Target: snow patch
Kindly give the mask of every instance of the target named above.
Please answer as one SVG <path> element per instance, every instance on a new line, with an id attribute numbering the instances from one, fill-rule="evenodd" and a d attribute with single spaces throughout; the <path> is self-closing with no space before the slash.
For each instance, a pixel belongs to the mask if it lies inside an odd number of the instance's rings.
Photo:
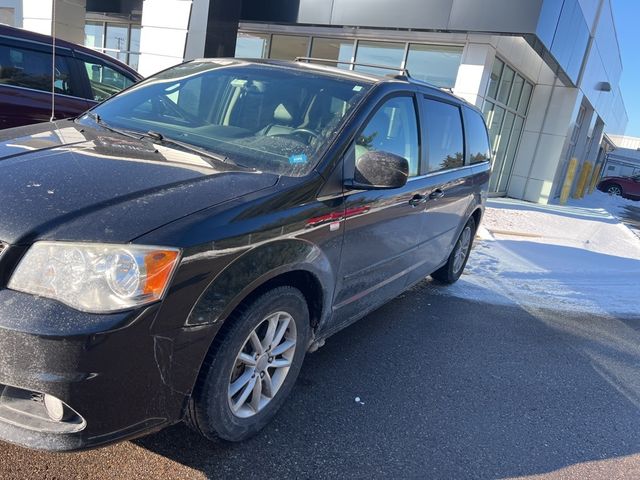
<path id="1" fill-rule="evenodd" d="M 508 199 L 489 200 L 483 223 L 484 231 L 479 229 L 475 246 L 464 274 L 456 284 L 436 291 L 441 293 L 493 304 L 514 304 L 526 307 L 608 314 L 640 314 L 637 298 L 640 275 L 640 240 L 609 211 L 601 207 L 539 205 Z"/>

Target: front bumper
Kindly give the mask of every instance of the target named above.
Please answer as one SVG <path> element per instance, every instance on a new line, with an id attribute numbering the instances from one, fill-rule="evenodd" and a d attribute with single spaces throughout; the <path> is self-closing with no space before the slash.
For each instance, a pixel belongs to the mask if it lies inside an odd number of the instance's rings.
<path id="1" fill-rule="evenodd" d="M 176 380 L 175 358 L 181 358 L 174 348 L 185 336 L 184 332 L 176 331 L 175 335 L 156 333 L 159 304 L 139 311 L 109 315 L 92 315 L 76 311 L 54 301 L 4 289 L 0 291 L 0 403 L 5 392 L 33 392 L 33 401 L 40 401 L 43 393 L 58 398 L 74 411 L 84 423 L 67 429 L 37 419 L 27 422 L 21 412 L 13 412 L 6 399 L 4 407 L 0 404 L 0 439 L 35 449 L 58 451 L 74 450 L 92 447 L 145 434 L 180 420 L 190 388 Z"/>

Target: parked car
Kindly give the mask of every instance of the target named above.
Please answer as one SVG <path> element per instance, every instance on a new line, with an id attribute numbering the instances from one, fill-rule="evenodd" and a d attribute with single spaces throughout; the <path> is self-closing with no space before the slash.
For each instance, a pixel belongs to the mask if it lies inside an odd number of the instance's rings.
<path id="1" fill-rule="evenodd" d="M 114 94 L 142 79 L 138 73 L 126 65 L 108 56 L 78 45 L 56 39 L 55 82 L 52 86 L 52 61 L 53 56 L 52 37 L 0 24 L 0 129 L 49 121 L 52 113 L 52 87 L 55 91 L 55 118 L 75 117 Z"/>
<path id="2" fill-rule="evenodd" d="M 610 194 L 611 195 L 616 195 L 635 200 L 640 200 L 640 174 L 628 177 L 620 176 L 607 177 L 598 182 L 597 189 Z"/>
<path id="3" fill-rule="evenodd" d="M 382 77 L 308 63 L 220 59 L 193 61 L 168 69 L 118 94 L 77 119 L 0 131 L 0 342 L 0 439 L 38 449 L 71 450 L 92 447 L 145 434 L 184 420 L 206 437 L 237 441 L 255 434 L 273 417 L 291 391 L 307 351 L 317 349 L 329 337 L 428 276 L 445 283 L 455 282 L 463 272 L 483 212 L 490 173 L 488 134 L 480 111 L 452 95 L 406 76 Z"/>

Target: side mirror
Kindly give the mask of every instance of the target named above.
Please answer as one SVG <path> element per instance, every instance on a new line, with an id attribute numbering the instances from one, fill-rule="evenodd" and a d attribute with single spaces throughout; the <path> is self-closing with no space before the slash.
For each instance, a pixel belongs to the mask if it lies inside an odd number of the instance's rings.
<path id="1" fill-rule="evenodd" d="M 383 151 L 370 151 L 359 157 L 356 161 L 354 175 L 354 179 L 347 182 L 347 186 L 352 189 L 365 190 L 388 189 L 400 188 L 406 184 L 409 173 L 409 165 L 407 159 L 391 153 Z"/>

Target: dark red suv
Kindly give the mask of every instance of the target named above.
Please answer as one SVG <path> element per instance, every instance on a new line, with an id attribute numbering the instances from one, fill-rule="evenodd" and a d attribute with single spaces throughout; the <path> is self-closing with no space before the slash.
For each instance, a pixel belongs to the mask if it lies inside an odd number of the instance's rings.
<path id="1" fill-rule="evenodd" d="M 59 119 L 76 116 L 121 90 L 142 79 L 136 71 L 112 58 L 84 47 L 56 39 L 55 80 L 52 85 L 52 37 L 43 35 L 12 27 L 0 25 L 0 129 L 49 121 L 52 111 L 52 86 L 55 93 L 55 116 Z"/>
<path id="2" fill-rule="evenodd" d="M 598 190 L 614 195 L 618 195 L 635 200 L 640 200 L 640 174 L 629 177 L 617 176 L 603 178 L 597 186 Z"/>

